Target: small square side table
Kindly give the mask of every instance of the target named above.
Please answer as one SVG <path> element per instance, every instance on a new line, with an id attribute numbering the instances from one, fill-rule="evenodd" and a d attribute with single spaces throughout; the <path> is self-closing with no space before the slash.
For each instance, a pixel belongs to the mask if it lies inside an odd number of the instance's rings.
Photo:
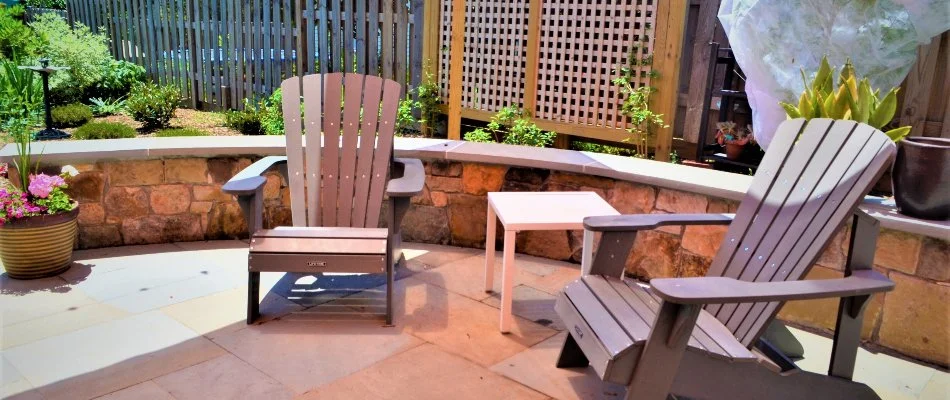
<path id="1" fill-rule="evenodd" d="M 620 215 L 620 214 L 595 192 L 488 192 L 485 278 L 486 292 L 491 292 L 493 288 L 493 270 L 495 255 L 496 217 L 504 227 L 503 264 L 500 328 L 501 333 L 509 333 L 512 320 L 512 307 L 515 243 L 515 236 L 518 231 L 539 230 L 570 230 L 583 229 L 583 219 L 588 216 Z M 593 240 L 593 233 L 585 231 L 583 240 L 582 271 L 589 269 Z"/>

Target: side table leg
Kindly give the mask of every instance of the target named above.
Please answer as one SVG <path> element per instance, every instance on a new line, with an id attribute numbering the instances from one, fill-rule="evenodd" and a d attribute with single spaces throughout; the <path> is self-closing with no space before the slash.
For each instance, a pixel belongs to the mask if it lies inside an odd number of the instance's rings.
<path id="1" fill-rule="evenodd" d="M 591 266 L 592 265 L 593 249 L 594 232 L 585 229 L 583 232 L 582 251 L 581 270 L 581 276 L 585 276 L 590 274 Z"/>
<path id="2" fill-rule="evenodd" d="M 514 263 L 515 246 L 516 242 L 515 237 L 517 231 L 505 230 L 504 238 L 503 259 L 503 269 L 501 301 L 501 308 L 500 331 L 503 333 L 509 333 L 512 320 L 513 277 L 515 268 Z"/>
<path id="3" fill-rule="evenodd" d="M 497 221 L 495 212 L 491 204 L 489 202 L 487 209 L 487 215 L 485 253 L 485 292 L 493 292 L 494 265 L 495 259 L 495 242 Z"/>

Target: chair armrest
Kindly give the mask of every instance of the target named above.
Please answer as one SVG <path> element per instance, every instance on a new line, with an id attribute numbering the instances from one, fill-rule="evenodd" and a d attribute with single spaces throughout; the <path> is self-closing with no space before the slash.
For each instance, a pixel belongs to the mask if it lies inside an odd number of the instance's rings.
<path id="1" fill-rule="evenodd" d="M 732 221 L 735 214 L 634 214 L 630 215 L 586 217 L 583 221 L 584 229 L 599 232 L 614 232 L 648 230 L 667 225 L 729 225 Z"/>
<path id="2" fill-rule="evenodd" d="M 387 195 L 391 197 L 411 197 L 422 193 L 424 188 L 426 174 L 423 165 L 419 159 L 410 159 L 396 158 L 393 163 L 402 165 L 402 174 L 400 177 L 391 179 L 388 183 L 387 188 Z"/>
<path id="3" fill-rule="evenodd" d="M 241 195 L 252 194 L 267 181 L 262 175 L 273 167 L 287 163 L 287 156 L 269 156 L 261 159 L 242 170 L 228 181 L 222 188 L 223 192 L 234 195 Z"/>
<path id="4" fill-rule="evenodd" d="M 679 304 L 707 304 L 746 303 L 852 297 L 888 291 L 894 289 L 894 283 L 885 276 L 873 270 L 857 270 L 850 276 L 844 278 L 823 280 L 807 280 L 772 282 L 751 282 L 722 277 L 711 277 L 655 279 L 650 282 L 653 292 L 666 301 Z"/>

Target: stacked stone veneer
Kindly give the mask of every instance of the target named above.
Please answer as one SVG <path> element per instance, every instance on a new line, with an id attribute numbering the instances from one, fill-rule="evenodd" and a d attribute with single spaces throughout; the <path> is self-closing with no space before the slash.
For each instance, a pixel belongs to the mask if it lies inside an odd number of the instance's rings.
<path id="1" fill-rule="evenodd" d="M 79 248 L 202 240 L 246 236 L 246 226 L 235 198 L 220 192 L 221 184 L 253 161 L 252 157 L 223 158 L 175 158 L 127 161 L 109 161 L 77 166 L 84 173 L 72 184 L 71 191 L 81 204 Z M 486 193 L 494 191 L 594 191 L 623 213 L 716 213 L 735 212 L 738 202 L 692 193 L 599 177 L 539 169 L 443 161 L 426 162 L 427 180 L 424 193 L 414 198 L 403 224 L 405 240 L 471 247 L 484 247 L 486 222 Z M 865 311 L 864 340 L 910 356 L 945 366 L 950 364 L 950 242 L 886 229 L 880 235 L 874 265 L 897 284 L 895 291 L 874 297 Z M 665 227 L 640 234 L 627 261 L 627 272 L 639 278 L 704 275 L 724 235 L 726 227 Z M 519 233 L 516 251 L 552 259 L 579 262 L 581 251 L 581 231 L 539 231 Z M 834 330 L 837 299 L 790 302 L 781 311 L 778 317 L 797 324 L 826 331 Z M 269 172 L 265 189 L 266 227 L 290 223 L 289 191 L 277 172 Z M 846 258 L 848 230 L 847 225 L 836 235 L 806 278 L 823 279 L 842 277 Z"/>

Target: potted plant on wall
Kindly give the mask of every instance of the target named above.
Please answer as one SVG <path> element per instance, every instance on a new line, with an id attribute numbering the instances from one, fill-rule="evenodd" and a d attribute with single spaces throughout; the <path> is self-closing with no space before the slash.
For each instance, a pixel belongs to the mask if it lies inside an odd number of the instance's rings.
<path id="1" fill-rule="evenodd" d="M 945 139 L 918 137 L 906 137 L 910 132 L 911 126 L 902 126 L 884 131 L 899 146 L 892 172 L 895 201 L 899 211 L 903 214 L 919 218 L 945 220 L 950 218 L 950 191 L 946 190 L 950 183 L 950 140 Z M 841 69 L 837 85 L 834 84 L 834 70 L 824 57 L 813 81 L 805 83 L 805 89 L 801 95 L 797 106 L 789 103 L 781 103 L 789 118 L 828 118 L 854 120 L 881 129 L 890 124 L 896 112 L 898 87 L 894 87 L 881 99 L 879 90 L 872 89 L 867 78 L 860 79 L 856 76 L 854 67 L 849 60 Z M 803 80 L 806 72 L 801 71 Z"/>
<path id="2" fill-rule="evenodd" d="M 7 164 L 0 164 L 0 235 L 0 259 L 9 277 L 19 279 L 34 279 L 58 274 L 69 268 L 77 233 L 78 203 L 72 200 L 66 192 L 67 180 L 77 175 L 76 169 L 70 166 L 63 167 L 60 175 L 48 175 L 37 171 L 33 163 L 31 151 L 31 120 L 14 118 L 5 123 L 4 129 L 15 141 L 17 148 L 15 183 L 7 179 Z"/>
<path id="3" fill-rule="evenodd" d="M 717 128 L 716 139 L 718 144 L 725 148 L 727 158 L 731 160 L 738 160 L 741 156 L 746 145 L 755 141 L 752 133 L 751 126 L 747 125 L 746 129 L 736 129 L 736 123 L 729 121 L 717 123 Z"/>

